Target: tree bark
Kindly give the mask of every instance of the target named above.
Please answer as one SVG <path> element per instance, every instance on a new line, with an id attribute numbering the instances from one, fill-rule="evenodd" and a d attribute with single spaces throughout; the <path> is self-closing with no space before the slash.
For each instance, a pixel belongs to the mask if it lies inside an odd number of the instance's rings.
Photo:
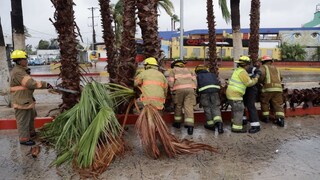
<path id="1" fill-rule="evenodd" d="M 158 1 L 156 0 L 137 0 L 138 15 L 139 19 L 139 23 L 138 23 L 141 29 L 143 42 L 144 49 L 144 53 L 145 57 L 153 57 L 157 59 L 158 60 L 161 55 L 161 46 L 160 41 L 158 37 L 158 22 L 157 5 Z"/>
<path id="2" fill-rule="evenodd" d="M 54 14 L 54 19 L 57 21 L 53 23 L 58 33 L 58 38 L 60 49 L 61 61 L 61 70 L 60 77 L 62 80 L 61 87 L 68 89 L 78 91 L 80 92 L 80 71 L 79 66 L 77 60 L 77 56 L 78 52 L 76 48 L 77 44 L 75 29 L 74 15 L 73 4 L 74 6 L 73 0 L 51 0 L 56 10 Z M 64 92 L 63 91 L 62 96 L 63 103 L 62 104 L 62 110 L 67 110 L 73 107 L 79 100 L 81 94 L 79 93 L 75 94 Z"/>
<path id="3" fill-rule="evenodd" d="M 259 52 L 259 36 L 260 18 L 260 0 L 252 0 L 251 3 L 250 23 L 250 29 L 249 48 L 249 54 L 253 64 L 258 60 Z"/>
<path id="4" fill-rule="evenodd" d="M 115 39 L 115 35 L 112 26 L 112 18 L 110 10 L 110 0 L 99 0 L 101 17 L 102 17 L 101 22 L 102 20 L 103 33 L 103 37 L 107 52 L 108 61 L 107 70 L 109 74 L 109 79 L 111 83 L 118 83 L 117 80 L 117 75 L 118 73 L 116 72 L 118 65 L 116 54 Z"/>
<path id="5" fill-rule="evenodd" d="M 209 51 L 210 71 L 214 73 L 218 76 L 219 72 L 218 71 L 217 61 L 216 44 L 216 40 L 215 23 L 215 19 L 213 5 L 213 0 L 207 0 L 207 19 L 208 23 L 209 39 Z"/>
<path id="6" fill-rule="evenodd" d="M 1 18 L 0 21 L 0 95 L 2 96 L 6 96 L 8 97 L 10 93 L 10 77 L 9 70 L 7 62 L 6 50 L 4 38 L 1 21 Z M 11 103 L 9 102 L 7 103 L 9 103 L 8 105 Z"/>

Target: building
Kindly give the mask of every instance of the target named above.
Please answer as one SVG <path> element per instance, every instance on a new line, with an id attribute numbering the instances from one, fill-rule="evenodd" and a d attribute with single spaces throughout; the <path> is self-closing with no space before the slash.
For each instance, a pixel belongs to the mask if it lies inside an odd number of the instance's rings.
<path id="1" fill-rule="evenodd" d="M 312 54 L 315 53 L 316 49 L 320 47 L 320 29 L 317 27 L 304 27 L 300 28 L 260 28 L 259 56 L 267 55 L 280 60 L 281 56 L 280 51 L 278 47 L 280 44 L 285 42 L 289 44 L 299 44 L 305 47 L 308 54 L 305 60 L 312 60 Z M 209 37 L 207 29 L 199 29 L 184 32 L 184 38 L 183 42 L 184 48 L 183 57 L 188 58 L 208 58 L 208 48 L 207 46 Z M 233 58 L 232 37 L 232 29 L 216 29 L 217 54 L 223 59 L 226 58 Z M 176 31 L 159 31 L 159 36 L 163 41 L 167 41 L 168 47 L 168 53 L 170 58 L 178 58 L 180 53 L 179 43 L 180 34 Z M 241 28 L 243 47 L 243 55 L 248 55 L 248 51 L 250 32 L 250 28 Z"/>

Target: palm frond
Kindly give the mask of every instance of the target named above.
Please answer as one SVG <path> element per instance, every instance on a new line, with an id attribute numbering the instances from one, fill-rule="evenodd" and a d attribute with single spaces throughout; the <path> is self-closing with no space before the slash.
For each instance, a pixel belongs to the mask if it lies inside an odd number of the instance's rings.
<path id="1" fill-rule="evenodd" d="M 179 154 L 188 154 L 195 153 L 201 150 L 205 150 L 213 152 L 218 152 L 217 149 L 209 145 L 198 143 L 184 139 L 179 141 L 174 135 L 170 133 L 165 123 L 157 109 L 150 105 L 146 105 L 139 116 L 136 124 L 136 128 L 139 136 L 141 140 L 142 145 L 146 153 L 150 156 L 156 159 L 160 156 L 160 151 L 157 144 L 158 140 L 162 144 L 166 153 L 168 157 L 173 157 Z"/>

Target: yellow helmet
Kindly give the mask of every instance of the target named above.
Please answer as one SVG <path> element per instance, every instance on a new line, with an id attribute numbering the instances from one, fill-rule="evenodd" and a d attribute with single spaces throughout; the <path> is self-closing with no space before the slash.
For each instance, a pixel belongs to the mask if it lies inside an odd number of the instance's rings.
<path id="1" fill-rule="evenodd" d="M 207 72 L 208 68 L 204 65 L 200 64 L 201 65 L 196 66 L 195 71 L 195 73 L 197 73 L 201 71 L 206 70 Z"/>
<path id="2" fill-rule="evenodd" d="M 235 61 L 236 63 L 241 64 L 249 64 L 251 60 L 250 59 L 248 56 L 240 56 L 239 60 Z"/>
<path id="3" fill-rule="evenodd" d="M 152 57 L 150 57 L 144 60 L 144 65 L 151 65 L 158 66 L 158 63 L 156 59 Z"/>
<path id="4" fill-rule="evenodd" d="M 11 58 L 12 60 L 21 59 L 27 59 L 28 57 L 27 53 L 25 51 L 19 50 L 14 50 L 11 54 Z"/>
<path id="5" fill-rule="evenodd" d="M 171 62 L 171 68 L 174 68 L 174 66 L 184 67 L 184 66 L 186 63 L 186 61 L 179 59 L 175 59 L 175 60 Z"/>

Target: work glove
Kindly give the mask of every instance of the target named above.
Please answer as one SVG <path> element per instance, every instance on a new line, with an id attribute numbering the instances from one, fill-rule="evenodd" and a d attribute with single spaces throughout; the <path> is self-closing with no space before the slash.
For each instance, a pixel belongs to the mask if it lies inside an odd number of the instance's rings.
<path id="1" fill-rule="evenodd" d="M 262 74 L 261 70 L 257 69 L 254 71 L 254 72 L 255 75 L 259 75 L 260 78 L 262 75 Z"/>
<path id="2" fill-rule="evenodd" d="M 49 83 L 47 83 L 47 89 L 53 89 L 53 86 Z"/>

